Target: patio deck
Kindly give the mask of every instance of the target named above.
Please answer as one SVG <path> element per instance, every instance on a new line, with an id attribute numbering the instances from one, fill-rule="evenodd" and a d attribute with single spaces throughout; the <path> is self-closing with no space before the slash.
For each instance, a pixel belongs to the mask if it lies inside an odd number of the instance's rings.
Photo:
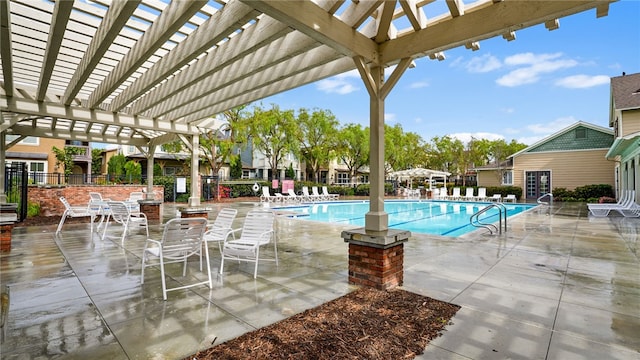
<path id="1" fill-rule="evenodd" d="M 162 300 L 159 270 L 149 269 L 143 287 L 140 283 L 140 258 L 144 242 L 143 232 L 133 232 L 122 248 L 118 239 L 102 241 L 97 235 L 90 236 L 88 224 L 66 224 L 58 238 L 54 237 L 55 226 L 14 228 L 12 252 L 1 255 L 0 284 L 10 286 L 11 301 L 5 341 L 0 345 L 0 358 L 177 359 L 280 320 L 343 295 L 356 288 L 347 284 L 347 245 L 340 237 L 343 226 L 282 218 L 277 223 L 280 265 L 261 262 L 257 279 L 252 279 L 252 264 L 230 262 L 223 277 L 216 276 L 212 291 L 205 286 L 171 292 L 166 302 Z M 640 219 L 587 217 L 585 204 L 557 203 L 552 207 L 530 211 L 511 220 L 507 235 L 489 236 L 482 231 L 454 239 L 416 234 L 405 245 L 404 289 L 462 306 L 443 335 L 430 343 L 421 359 L 636 359 L 640 358 L 640 264 L 638 249 Z M 232 206 L 240 210 L 235 224 L 240 226 L 247 211 L 258 205 L 252 203 L 212 204 L 214 217 L 220 207 Z M 220 258 L 216 246 L 210 248 L 212 271 L 217 274 Z M 196 259 L 190 263 L 187 277 L 201 276 Z M 164 203 L 165 220 L 175 213 L 175 207 Z M 150 228 L 153 237 L 161 232 L 159 224 Z"/>

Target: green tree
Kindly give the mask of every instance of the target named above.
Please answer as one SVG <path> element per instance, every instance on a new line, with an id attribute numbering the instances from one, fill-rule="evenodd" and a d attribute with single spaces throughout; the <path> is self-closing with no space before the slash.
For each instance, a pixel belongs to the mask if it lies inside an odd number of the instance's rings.
<path id="1" fill-rule="evenodd" d="M 296 128 L 297 139 L 300 145 L 300 152 L 312 177 L 313 182 L 319 182 L 320 168 L 327 165 L 334 156 L 334 150 L 337 144 L 336 138 L 337 138 L 339 122 L 329 110 L 322 110 L 316 109 L 311 113 L 306 109 L 300 109 L 297 118 L 298 125 Z"/>
<path id="2" fill-rule="evenodd" d="M 453 138 L 447 135 L 442 137 L 435 137 L 430 141 L 432 142 L 430 162 L 436 170 L 440 170 L 448 172 L 454 175 L 461 175 L 461 170 L 460 159 L 463 157 L 464 145 L 461 140 Z"/>
<path id="3" fill-rule="evenodd" d="M 288 179 L 294 179 L 295 177 L 295 171 L 291 162 L 285 172 L 285 177 Z"/>
<path id="4" fill-rule="evenodd" d="M 107 164 L 107 172 L 111 178 L 119 178 L 124 174 L 124 170 L 127 160 L 125 156 L 121 154 L 113 155 L 109 160 Z"/>
<path id="5" fill-rule="evenodd" d="M 103 149 L 92 149 L 92 154 L 91 173 L 94 174 L 101 174 L 102 170 L 103 153 Z"/>
<path id="6" fill-rule="evenodd" d="M 62 150 L 54 146 L 51 148 L 55 155 L 56 161 L 56 170 L 61 166 L 63 167 L 63 171 L 65 175 L 70 175 L 73 171 L 73 167 L 74 163 L 73 158 L 76 155 L 84 154 L 86 149 L 71 146 L 65 147 Z"/>
<path id="7" fill-rule="evenodd" d="M 231 162 L 230 175 L 232 179 L 238 179 L 242 178 L 242 162 L 240 157 L 236 156 Z"/>
<path id="8" fill-rule="evenodd" d="M 298 125 L 296 121 L 292 110 L 283 111 L 276 105 L 272 105 L 271 109 L 265 110 L 258 106 L 254 107 L 252 115 L 249 118 L 248 129 L 254 149 L 264 154 L 271 169 L 272 178 L 278 178 L 278 167 L 281 163 L 285 155 L 289 153 L 298 153 L 300 147 L 297 138 L 290 135 L 296 133 Z"/>
<path id="9" fill-rule="evenodd" d="M 142 171 L 141 164 L 136 161 L 130 160 L 125 163 L 124 168 L 125 172 L 125 176 L 128 181 L 132 181 L 136 182 L 141 180 L 141 175 Z"/>
<path id="10" fill-rule="evenodd" d="M 339 130 L 337 138 L 336 154 L 341 161 L 345 164 L 349 172 L 351 182 L 354 183 L 357 173 L 360 168 L 369 164 L 369 140 L 369 128 L 364 128 L 358 124 L 347 124 Z"/>
<path id="11" fill-rule="evenodd" d="M 405 133 L 400 123 L 393 126 L 385 125 L 385 156 L 386 172 L 399 170 L 423 166 L 427 161 L 427 155 L 424 151 L 424 141 L 418 134 L 411 132 Z"/>

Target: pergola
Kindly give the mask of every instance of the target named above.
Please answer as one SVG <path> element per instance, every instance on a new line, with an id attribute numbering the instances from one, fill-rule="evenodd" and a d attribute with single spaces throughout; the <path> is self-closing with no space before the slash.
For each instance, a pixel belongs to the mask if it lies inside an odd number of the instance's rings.
<path id="1" fill-rule="evenodd" d="M 557 28 L 561 17 L 592 9 L 597 17 L 606 16 L 612 0 L 566 1 L 479 0 L 474 2 L 459 0 L 392 0 L 384 1 L 362 0 L 215 0 L 168 1 L 162 0 L 0 0 L 0 50 L 2 73 L 0 92 L 0 173 L 4 174 L 6 135 L 48 137 L 95 142 L 136 145 L 148 155 L 149 176 L 153 173 L 153 155 L 157 146 L 180 138 L 193 149 L 191 181 L 197 181 L 198 134 L 213 127 L 213 116 L 226 110 L 353 69 L 358 70 L 370 96 L 371 162 L 371 200 L 365 228 L 372 231 L 387 231 L 388 221 L 384 208 L 384 100 L 403 74 L 419 56 L 443 61 L 445 50 L 461 46 L 477 51 L 481 40 L 497 36 L 512 41 L 519 29 L 543 23 L 550 30 Z M 190 206 L 199 206 L 199 186 L 192 186 Z M 4 177 L 0 177 L 0 202 L 4 197 Z M 396 66 L 386 79 L 384 69 Z"/>

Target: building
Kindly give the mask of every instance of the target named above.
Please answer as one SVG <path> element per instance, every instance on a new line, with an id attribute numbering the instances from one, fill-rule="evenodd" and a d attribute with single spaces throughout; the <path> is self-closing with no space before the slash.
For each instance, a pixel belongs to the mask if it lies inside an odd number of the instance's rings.
<path id="1" fill-rule="evenodd" d="M 615 140 L 606 154 L 606 158 L 612 161 L 615 165 L 614 175 L 616 191 L 619 196 L 621 190 L 636 190 L 636 202 L 640 201 L 640 171 L 640 73 L 629 75 L 624 74 L 620 76 L 611 78 L 611 85 L 610 112 L 609 124 L 615 135 Z"/>
<path id="2" fill-rule="evenodd" d="M 615 164 L 607 160 L 605 156 L 614 142 L 614 132 L 606 128 L 580 121 L 573 124 L 547 137 L 512 155 L 504 162 L 499 165 L 493 164 L 476 168 L 478 176 L 478 186 L 514 186 L 523 188 L 523 197 L 527 200 L 534 200 L 550 192 L 555 188 L 564 188 L 572 190 L 580 186 L 595 184 L 615 184 L 614 171 Z"/>

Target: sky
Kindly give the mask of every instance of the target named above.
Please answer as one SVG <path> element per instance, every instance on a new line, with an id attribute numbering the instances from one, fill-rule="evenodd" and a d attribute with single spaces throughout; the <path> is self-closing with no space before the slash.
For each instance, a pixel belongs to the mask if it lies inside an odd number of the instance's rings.
<path id="1" fill-rule="evenodd" d="M 415 132 L 428 142 L 434 137 L 448 135 L 467 141 L 472 137 L 477 138 L 514 140 L 530 145 L 578 121 L 582 121 L 608 128 L 610 97 L 610 78 L 640 72 L 640 0 L 624 0 L 610 4 L 608 17 L 596 18 L 595 9 L 559 19 L 559 28 L 550 32 L 543 24 L 516 31 L 516 40 L 510 41 L 498 37 L 481 41 L 479 50 L 471 51 L 462 47 L 445 51 L 446 58 L 443 62 L 426 58 L 415 59 L 416 67 L 408 69 L 385 100 L 385 122 L 390 125 L 400 124 L 405 132 Z M 297 110 L 301 108 L 330 110 L 342 124 L 353 123 L 369 126 L 369 97 L 356 70 L 256 101 L 264 107 L 276 104 L 282 109 Z"/>

